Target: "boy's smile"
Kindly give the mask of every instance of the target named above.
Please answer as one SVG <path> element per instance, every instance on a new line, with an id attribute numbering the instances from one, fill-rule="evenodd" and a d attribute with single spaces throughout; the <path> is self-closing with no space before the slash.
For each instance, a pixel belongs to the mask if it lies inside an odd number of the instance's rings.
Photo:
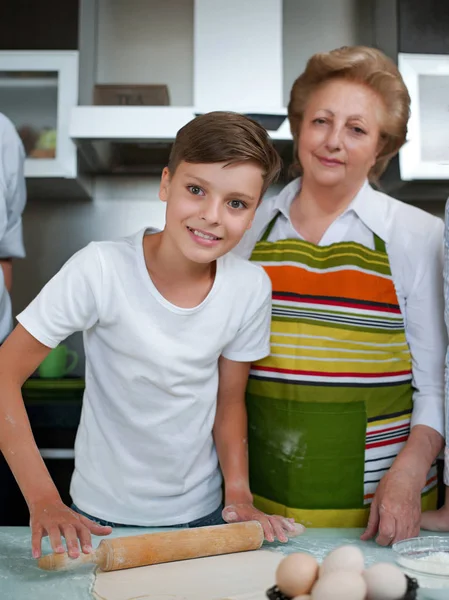
<path id="1" fill-rule="evenodd" d="M 165 234 L 171 246 L 190 262 L 208 264 L 233 249 L 241 239 L 246 230 L 250 228 L 261 195 L 263 183 L 262 170 L 257 164 L 248 161 L 233 164 L 225 163 L 210 163 L 202 164 L 181 162 L 172 175 L 167 168 L 163 171 L 160 188 L 160 198 L 167 203 Z"/>
<path id="2" fill-rule="evenodd" d="M 199 229 L 194 229 L 188 226 L 187 227 L 188 231 L 190 232 L 195 242 L 201 245 L 205 245 L 206 247 L 210 247 L 219 242 L 222 238 Z"/>

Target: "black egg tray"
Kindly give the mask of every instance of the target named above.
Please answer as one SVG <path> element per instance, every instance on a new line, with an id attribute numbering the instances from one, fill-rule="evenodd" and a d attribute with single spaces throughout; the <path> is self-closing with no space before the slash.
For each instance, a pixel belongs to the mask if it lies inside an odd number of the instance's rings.
<path id="1" fill-rule="evenodd" d="M 419 586 L 417 580 L 410 577 L 406 575 L 407 583 L 407 591 L 401 600 L 416 600 Z M 292 598 L 282 593 L 277 586 L 273 586 L 273 587 L 267 590 L 266 595 L 269 600 L 292 600 Z"/>

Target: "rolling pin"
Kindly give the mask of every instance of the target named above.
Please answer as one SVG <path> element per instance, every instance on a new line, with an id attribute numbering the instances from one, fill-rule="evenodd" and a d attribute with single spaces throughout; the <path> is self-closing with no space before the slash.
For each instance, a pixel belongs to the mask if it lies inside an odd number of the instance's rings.
<path id="1" fill-rule="evenodd" d="M 79 558 L 73 559 L 69 557 L 67 553 L 55 553 L 44 556 L 37 560 L 39 568 L 46 570 L 71 570 L 86 564 L 96 564 L 102 571 L 111 571 L 195 558 L 260 549 L 264 539 L 263 529 L 260 523 L 256 521 L 249 521 L 230 524 L 178 530 L 111 539 L 102 540 L 96 550 L 89 554 L 82 554 Z"/>

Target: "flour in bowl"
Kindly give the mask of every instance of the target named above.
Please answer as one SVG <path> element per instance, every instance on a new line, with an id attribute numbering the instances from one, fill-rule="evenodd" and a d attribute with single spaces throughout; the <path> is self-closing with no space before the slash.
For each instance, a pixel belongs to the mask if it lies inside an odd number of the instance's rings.
<path id="1" fill-rule="evenodd" d="M 440 551 L 414 559 L 409 559 L 409 564 L 414 563 L 414 569 L 427 573 L 449 576 L 449 552 L 444 552 Z"/>

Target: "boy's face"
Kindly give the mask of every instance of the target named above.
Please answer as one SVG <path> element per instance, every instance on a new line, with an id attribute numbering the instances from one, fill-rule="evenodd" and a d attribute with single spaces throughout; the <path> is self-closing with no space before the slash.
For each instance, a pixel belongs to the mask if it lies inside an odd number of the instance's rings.
<path id="1" fill-rule="evenodd" d="M 166 167 L 162 175 L 159 195 L 161 200 L 167 203 L 165 235 L 169 236 L 171 241 L 187 259 L 197 263 L 209 263 L 228 252 L 238 244 L 244 234 L 251 226 L 260 197 L 263 185 L 262 171 L 256 164 L 247 162 L 228 165 L 224 163 L 201 164 L 181 162 L 172 176 Z"/>

